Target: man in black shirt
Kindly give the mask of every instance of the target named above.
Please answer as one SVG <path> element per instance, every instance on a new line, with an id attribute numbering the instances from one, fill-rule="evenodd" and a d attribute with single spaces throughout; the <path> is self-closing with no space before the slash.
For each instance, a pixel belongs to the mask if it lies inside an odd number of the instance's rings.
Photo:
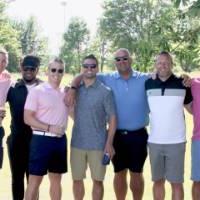
<path id="1" fill-rule="evenodd" d="M 22 61 L 20 66 L 22 75 L 22 78 L 18 80 L 15 84 L 12 84 L 8 92 L 7 99 L 10 106 L 11 120 L 11 124 L 10 126 L 11 132 L 7 139 L 8 153 L 9 158 L 12 177 L 12 192 L 13 200 L 23 200 L 24 196 L 24 179 L 25 173 L 28 179 L 28 167 L 29 145 L 32 133 L 32 131 L 30 127 L 24 123 L 23 117 L 24 113 L 24 106 L 28 92 L 34 87 L 40 83 L 41 81 L 36 78 L 38 71 L 40 63 L 40 59 L 38 57 L 31 55 L 26 55 Z"/>

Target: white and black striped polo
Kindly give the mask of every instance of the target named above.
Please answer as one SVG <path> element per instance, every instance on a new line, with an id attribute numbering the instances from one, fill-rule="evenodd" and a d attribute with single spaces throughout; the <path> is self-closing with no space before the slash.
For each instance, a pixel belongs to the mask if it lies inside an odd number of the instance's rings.
<path id="1" fill-rule="evenodd" d="M 190 88 L 184 87 L 182 83 L 182 78 L 179 78 L 172 74 L 166 81 L 161 81 L 158 77 L 154 80 L 149 78 L 145 83 L 145 87 L 147 95 L 150 112 L 150 133 L 148 141 L 152 143 L 163 144 L 171 144 L 180 143 L 186 141 L 185 131 L 184 104 L 188 104 L 192 101 L 192 97 Z"/>

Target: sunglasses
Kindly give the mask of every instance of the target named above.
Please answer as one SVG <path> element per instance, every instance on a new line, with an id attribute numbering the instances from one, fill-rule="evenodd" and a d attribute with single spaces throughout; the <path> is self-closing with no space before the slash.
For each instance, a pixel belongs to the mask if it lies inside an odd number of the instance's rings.
<path id="1" fill-rule="evenodd" d="M 93 69 L 97 67 L 97 65 L 95 64 L 83 64 L 82 67 L 88 69 L 86 68 L 90 68 Z"/>
<path id="2" fill-rule="evenodd" d="M 23 71 L 27 72 L 28 71 L 35 72 L 36 70 L 36 68 L 34 67 L 23 67 Z"/>
<path id="3" fill-rule="evenodd" d="M 60 74 L 63 74 L 64 70 L 65 69 L 60 69 L 52 68 L 49 70 L 53 73 L 57 73 L 56 72 Z"/>
<path id="4" fill-rule="evenodd" d="M 128 57 L 116 57 L 115 60 L 116 62 L 123 61 L 128 61 Z"/>

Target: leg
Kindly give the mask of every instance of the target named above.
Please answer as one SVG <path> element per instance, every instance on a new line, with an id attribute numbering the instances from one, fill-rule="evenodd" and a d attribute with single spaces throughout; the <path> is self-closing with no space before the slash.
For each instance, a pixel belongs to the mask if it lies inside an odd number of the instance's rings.
<path id="1" fill-rule="evenodd" d="M 114 180 L 114 189 L 116 197 L 117 200 L 125 200 L 127 192 L 127 170 L 125 170 L 115 173 Z"/>
<path id="2" fill-rule="evenodd" d="M 4 131 L 3 126 L 2 128 L 0 123 L 0 170 L 2 168 L 3 162 L 3 138 L 5 134 Z M 1 118 L 0 121 L 1 123 Z"/>
<path id="3" fill-rule="evenodd" d="M 103 183 L 104 182 L 100 181 L 93 180 L 93 184 L 92 197 L 93 200 L 102 200 L 103 198 L 104 190 Z"/>
<path id="4" fill-rule="evenodd" d="M 85 192 L 83 180 L 74 180 L 73 183 L 73 189 L 74 199 L 77 200 L 83 200 L 83 199 Z"/>
<path id="5" fill-rule="evenodd" d="M 184 183 L 184 167 L 185 149 L 185 143 L 180 143 L 176 144 L 171 144 L 165 145 L 166 149 L 165 148 L 166 156 L 166 180 L 167 180 L 171 183 L 172 195 L 172 200 L 183 200 L 184 198 L 183 181 Z"/>
<path id="6" fill-rule="evenodd" d="M 43 176 L 29 175 L 28 185 L 26 191 L 25 196 L 25 200 L 37 200 L 38 198 L 39 187 L 43 178 Z"/>
<path id="7" fill-rule="evenodd" d="M 199 168 L 200 164 L 200 153 L 199 155 L 200 149 L 200 141 L 198 140 L 194 140 L 192 141 L 191 152 L 192 163 L 191 166 L 192 166 L 191 173 L 191 178 L 193 182 L 192 189 L 192 199 L 195 200 L 200 200 L 200 172 Z"/>
<path id="8" fill-rule="evenodd" d="M 50 187 L 50 194 L 51 200 L 61 200 L 62 189 L 61 188 L 61 179 L 62 175 L 57 173 L 49 173 Z"/>
<path id="9" fill-rule="evenodd" d="M 181 183 L 171 183 L 172 191 L 172 200 L 183 200 L 184 198 L 183 184 Z"/>
<path id="10" fill-rule="evenodd" d="M 28 156 L 26 152 L 29 150 L 23 147 L 27 144 L 25 144 L 21 141 L 18 140 L 22 138 L 14 138 L 10 135 L 7 141 L 8 149 L 8 154 L 10 166 L 12 177 L 12 195 L 13 199 L 18 200 L 23 200 L 24 196 L 24 180 L 25 172 L 27 171 L 28 163 Z"/>
<path id="11" fill-rule="evenodd" d="M 199 200 L 200 198 L 200 182 L 198 182 L 194 181 L 192 187 L 192 196 L 193 200 Z"/>
<path id="12" fill-rule="evenodd" d="M 81 200 L 84 198 L 85 192 L 84 184 L 83 180 L 86 176 L 87 164 L 87 156 L 86 151 L 80 149 L 74 148 L 72 146 L 71 150 L 70 161 L 72 174 L 73 184 L 73 189 L 74 199 L 77 200 Z"/>
<path id="13" fill-rule="evenodd" d="M 144 191 L 144 183 L 143 174 L 141 173 L 136 173 L 130 172 L 130 188 L 132 192 L 133 199 L 136 200 L 142 200 L 142 198 Z"/>
<path id="14" fill-rule="evenodd" d="M 162 178 L 162 180 L 154 181 L 153 190 L 153 196 L 154 200 L 164 200 L 165 196 L 165 182 Z"/>
<path id="15" fill-rule="evenodd" d="M 104 176 L 105 178 L 106 169 L 105 165 L 102 165 L 103 151 L 93 150 L 89 150 L 91 151 L 87 151 L 88 158 L 88 162 L 91 173 L 91 176 L 93 181 L 92 198 L 94 200 L 102 200 L 103 198 L 104 191 L 103 184 Z"/>

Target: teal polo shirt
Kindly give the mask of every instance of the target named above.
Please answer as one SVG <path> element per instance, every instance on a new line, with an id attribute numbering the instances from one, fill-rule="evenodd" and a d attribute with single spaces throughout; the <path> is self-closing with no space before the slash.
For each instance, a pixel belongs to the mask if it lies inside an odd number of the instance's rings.
<path id="1" fill-rule="evenodd" d="M 131 76 L 127 80 L 125 79 L 116 71 L 116 72 L 105 74 L 98 74 L 98 78 L 106 85 L 112 89 L 114 96 L 116 105 L 117 113 L 117 129 L 123 129 L 127 130 L 132 131 L 142 128 L 148 125 L 149 120 L 148 115 L 149 111 L 145 89 L 145 82 L 149 77 L 149 75 L 147 74 L 136 71 L 133 71 Z"/>

